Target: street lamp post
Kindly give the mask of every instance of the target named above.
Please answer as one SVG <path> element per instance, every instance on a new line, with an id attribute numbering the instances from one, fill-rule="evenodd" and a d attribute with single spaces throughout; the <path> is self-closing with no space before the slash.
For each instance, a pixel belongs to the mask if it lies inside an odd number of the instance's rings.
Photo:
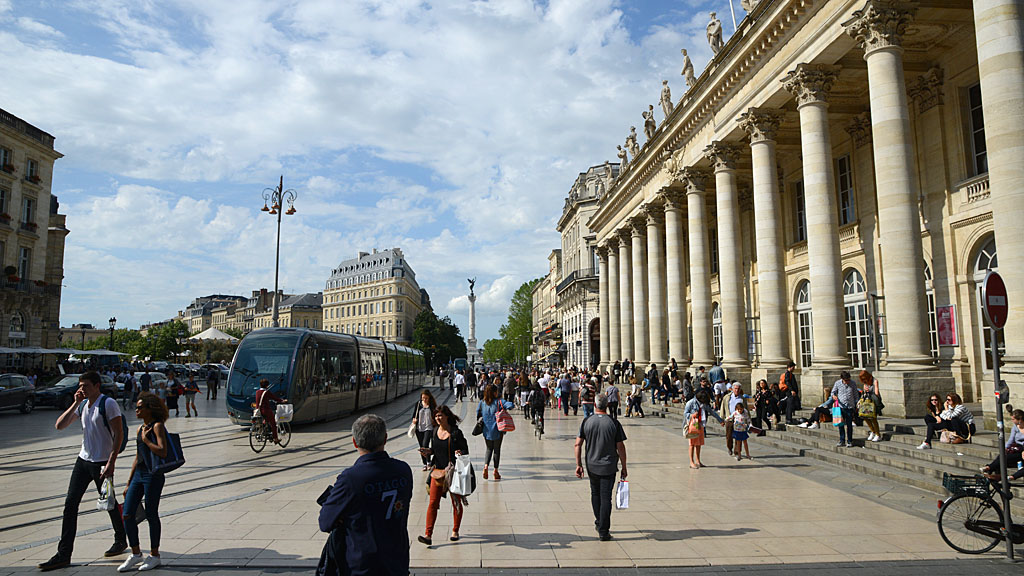
<path id="1" fill-rule="evenodd" d="M 277 228 L 275 262 L 275 279 L 273 299 L 272 322 L 273 327 L 279 327 L 278 318 L 279 294 L 278 290 L 279 278 L 280 243 L 282 214 L 293 215 L 296 211 L 293 205 L 298 193 L 292 189 L 284 190 L 283 185 L 283 174 L 279 182 L 279 186 L 275 188 L 266 188 L 263 192 L 265 204 L 261 211 L 277 216 Z M 289 207 L 285 212 L 282 206 L 285 201 Z"/>
<path id="2" fill-rule="evenodd" d="M 110 337 L 109 349 L 113 351 L 114 345 L 114 334 L 116 323 L 116 317 L 111 317 L 108 321 L 109 325 Z"/>
<path id="3" fill-rule="evenodd" d="M 180 359 L 182 356 L 182 350 L 185 333 L 183 329 L 179 329 L 177 334 L 178 354 L 179 359 L 178 363 L 180 363 Z"/>

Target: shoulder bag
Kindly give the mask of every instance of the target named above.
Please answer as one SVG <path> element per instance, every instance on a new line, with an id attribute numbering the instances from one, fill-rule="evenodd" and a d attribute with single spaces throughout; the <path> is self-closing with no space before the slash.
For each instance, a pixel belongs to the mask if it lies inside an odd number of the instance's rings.
<path id="1" fill-rule="evenodd" d="M 686 431 L 686 439 L 692 439 L 700 437 L 703 428 L 702 417 L 702 408 L 698 408 L 698 411 L 692 415 L 688 423 Z"/>
<path id="2" fill-rule="evenodd" d="M 161 457 L 150 451 L 145 452 L 148 454 L 146 464 L 152 474 L 165 474 L 182 466 L 185 462 L 180 437 L 177 433 L 172 433 L 164 427 L 167 446 L 167 451 L 165 456 Z"/>
<path id="3" fill-rule="evenodd" d="M 497 426 L 498 431 L 503 432 L 510 432 L 515 430 L 515 426 L 513 418 L 505 408 L 503 404 L 500 404 L 496 414 Z"/>

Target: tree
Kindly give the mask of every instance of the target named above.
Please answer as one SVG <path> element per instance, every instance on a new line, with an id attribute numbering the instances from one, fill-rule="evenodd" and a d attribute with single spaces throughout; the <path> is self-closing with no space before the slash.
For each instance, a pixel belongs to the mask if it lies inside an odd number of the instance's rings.
<path id="1" fill-rule="evenodd" d="M 499 361 L 518 364 L 524 363 L 532 341 L 532 293 L 540 278 L 523 283 L 514 293 L 510 303 L 508 319 L 499 329 L 499 338 L 486 341 L 484 345 L 484 358 L 488 361 Z"/>
<path id="2" fill-rule="evenodd" d="M 465 358 L 467 354 L 466 344 L 459 329 L 448 316 L 439 319 L 432 310 L 424 309 L 419 313 L 414 321 L 412 346 L 423 352 L 431 368 L 440 363 L 447 363 L 450 359 L 459 358 Z"/>

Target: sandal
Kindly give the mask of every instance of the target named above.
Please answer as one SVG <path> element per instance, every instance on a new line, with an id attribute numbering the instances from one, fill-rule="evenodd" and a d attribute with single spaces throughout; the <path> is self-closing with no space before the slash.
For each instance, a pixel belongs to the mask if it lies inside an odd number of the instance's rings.
<path id="1" fill-rule="evenodd" d="M 501 479 L 501 475 L 499 474 L 497 469 L 496 468 L 493 475 L 494 477 L 495 482 L 496 481 Z"/>
<path id="2" fill-rule="evenodd" d="M 483 470 L 482 476 L 484 480 L 488 479 L 488 468 L 485 466 Z"/>

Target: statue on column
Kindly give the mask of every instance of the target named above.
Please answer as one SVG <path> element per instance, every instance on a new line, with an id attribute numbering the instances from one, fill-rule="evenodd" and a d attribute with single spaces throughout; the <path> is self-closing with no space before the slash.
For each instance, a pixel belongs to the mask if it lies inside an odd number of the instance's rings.
<path id="1" fill-rule="evenodd" d="M 647 142 L 653 139 L 656 129 L 656 122 L 654 116 L 654 109 L 653 105 L 649 105 L 649 109 L 642 113 L 644 120 L 644 130 Z"/>
<path id="2" fill-rule="evenodd" d="M 661 92 L 660 103 L 664 113 L 666 121 L 672 112 L 674 107 L 672 100 L 670 87 L 667 80 L 663 80 L 663 87 Z"/>
<path id="3" fill-rule="evenodd" d="M 471 279 L 467 279 L 470 289 L 470 295 L 471 297 L 475 297 L 474 291 L 474 287 L 476 282 L 476 278 L 475 277 Z"/>
<path id="4" fill-rule="evenodd" d="M 708 41 L 712 51 L 716 55 L 720 52 L 724 44 L 722 37 L 722 25 L 716 16 L 716 12 L 711 12 L 710 14 L 711 20 L 706 28 Z"/>
<path id="5" fill-rule="evenodd" d="M 695 84 L 696 80 L 694 73 L 694 68 L 690 58 L 688 56 L 686 49 L 682 49 L 681 52 L 684 58 L 683 67 L 681 74 L 685 77 L 685 82 L 688 89 Z"/>
<path id="6" fill-rule="evenodd" d="M 619 159 L 620 163 L 620 174 L 624 171 L 628 163 L 627 150 L 623 149 L 622 145 L 617 145 L 617 155 Z"/>
<path id="7" fill-rule="evenodd" d="M 627 137 L 626 142 L 626 146 L 628 150 L 634 161 L 639 154 L 640 148 L 637 141 L 637 135 L 635 126 L 631 126 L 630 133 Z"/>

